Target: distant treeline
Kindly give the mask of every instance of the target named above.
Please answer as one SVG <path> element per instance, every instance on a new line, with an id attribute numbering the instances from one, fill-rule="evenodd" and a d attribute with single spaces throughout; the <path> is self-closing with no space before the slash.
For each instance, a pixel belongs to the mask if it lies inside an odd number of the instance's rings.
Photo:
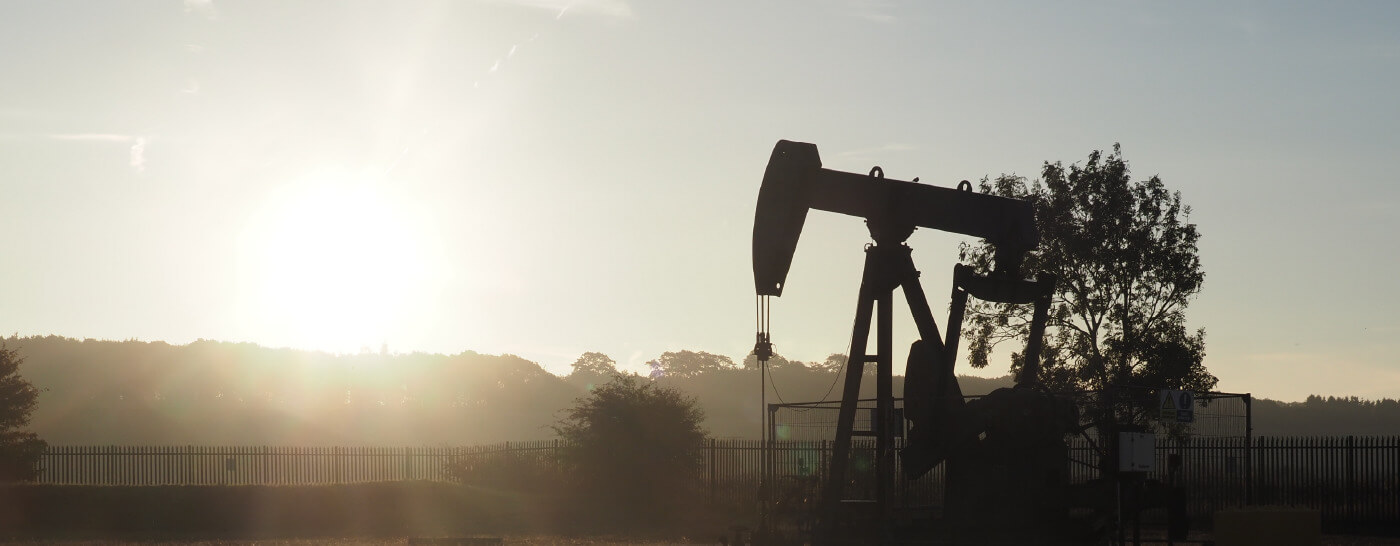
<path id="1" fill-rule="evenodd" d="M 51 444 L 242 445 L 457 445 L 549 438 L 558 414 L 604 377 L 581 373 L 559 378 L 537 364 L 513 355 L 367 354 L 341 355 L 202 340 L 182 346 L 158 342 L 86 340 L 47 336 L 4 339 L 26 359 L 20 373 L 43 391 L 30 428 Z M 752 363 L 735 364 L 727 357 L 684 351 L 660 355 L 655 381 L 679 388 L 696 397 L 707 414 L 705 425 L 713 437 L 757 437 L 760 432 L 759 375 Z M 1372 401 L 1315 397 L 1299 404 L 1256 399 L 1254 424 L 1258 435 L 1391 434 L 1400 429 L 1400 403 L 1392 400 Z M 830 363 L 802 363 L 776 359 L 770 373 L 768 402 L 839 399 L 838 368 Z M 1009 377 L 992 379 L 959 377 L 965 394 L 982 394 L 1011 383 Z M 865 381 L 863 396 L 873 396 L 873 381 Z M 895 377 L 895 393 L 902 392 L 902 377 Z"/>
<path id="2" fill-rule="evenodd" d="M 1400 400 L 1389 399 L 1367 400 L 1356 397 L 1324 397 L 1313 395 L 1301 402 L 1291 403 L 1259 398 L 1254 401 L 1253 418 L 1256 435 L 1280 436 L 1393 435 L 1400 433 Z"/>

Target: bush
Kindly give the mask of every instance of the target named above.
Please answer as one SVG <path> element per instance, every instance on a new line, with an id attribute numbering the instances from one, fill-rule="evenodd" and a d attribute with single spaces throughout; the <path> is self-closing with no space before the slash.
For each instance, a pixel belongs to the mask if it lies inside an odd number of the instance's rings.
<path id="1" fill-rule="evenodd" d="M 445 470 L 452 481 L 473 488 L 510 493 L 546 494 L 557 490 L 562 480 L 562 475 L 555 450 L 551 448 L 520 448 L 512 449 L 507 447 L 499 450 L 468 454 L 448 464 Z"/>
<path id="2" fill-rule="evenodd" d="M 568 443 L 563 453 L 564 462 L 571 475 L 571 484 L 594 525 L 635 529 L 673 522 L 699 498 L 699 463 L 705 434 L 700 425 L 704 416 L 696 401 L 673 388 L 658 386 L 635 375 L 618 375 L 576 403 L 553 429 Z"/>
<path id="3" fill-rule="evenodd" d="M 12 432 L 0 433 L 0 482 L 37 481 L 39 469 L 38 462 L 48 444 L 32 433 Z"/>

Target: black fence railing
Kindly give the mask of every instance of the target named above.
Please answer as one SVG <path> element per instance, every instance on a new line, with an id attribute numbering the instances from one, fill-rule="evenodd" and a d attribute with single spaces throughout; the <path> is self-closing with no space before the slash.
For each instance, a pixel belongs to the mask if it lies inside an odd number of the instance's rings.
<path id="1" fill-rule="evenodd" d="M 40 458 L 38 483 L 78 485 L 314 485 L 398 481 L 454 481 L 451 468 L 479 460 L 528 453 L 554 455 L 560 445 L 557 439 L 465 447 L 306 447 L 270 446 L 50 446 Z"/>
<path id="2" fill-rule="evenodd" d="M 1379 525 L 1389 527 L 1400 527 L 1400 436 L 1337 436 L 1331 437 L 1263 437 L 1257 439 L 1253 448 L 1253 499 L 1255 503 L 1306 506 L 1320 510 L 1323 522 L 1351 526 Z"/>
<path id="3" fill-rule="evenodd" d="M 562 472 L 562 444 L 558 439 L 467 447 L 351 447 L 53 446 L 41 457 L 39 483 L 87 485 L 306 485 L 421 480 L 435 481 L 508 480 L 527 474 L 547 484 Z M 1189 493 L 1191 514 L 1207 515 L 1219 509 L 1250 504 L 1306 506 L 1320 510 L 1325 525 L 1400 527 L 1400 437 L 1259 437 L 1250 442 L 1240 438 L 1199 438 L 1158 443 L 1156 467 L 1151 477 L 1182 484 Z M 700 449 L 697 489 L 712 502 L 737 507 L 760 506 L 765 444 L 758 440 L 710 439 Z M 771 497 L 779 510 L 799 510 L 815 501 L 830 461 L 830 441 L 774 441 L 770 455 Z M 919 480 L 903 483 L 895 494 L 905 505 L 938 507 L 942 505 L 943 479 L 941 466 Z M 859 497 L 867 472 L 874 448 L 857 441 L 851 452 L 853 463 L 847 493 Z M 1074 481 L 1092 479 L 1097 471 L 1088 464 L 1098 456 L 1091 446 L 1072 444 L 1070 473 Z M 1168 457 L 1181 461 L 1169 475 Z"/>

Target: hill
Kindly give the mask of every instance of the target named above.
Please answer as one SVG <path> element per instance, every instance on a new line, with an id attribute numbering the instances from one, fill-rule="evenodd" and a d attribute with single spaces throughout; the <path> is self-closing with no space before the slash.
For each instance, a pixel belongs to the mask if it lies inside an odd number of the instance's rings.
<path id="1" fill-rule="evenodd" d="M 52 444 L 221 445 L 458 445 L 549 438 L 558 412 L 588 392 L 588 380 L 552 375 L 535 363 L 512 355 L 458 354 L 340 355 L 203 340 L 180 346 L 160 342 L 84 340 L 45 336 L 4 339 L 7 346 L 18 349 L 25 360 L 20 373 L 43 391 L 30 428 Z M 1400 401 L 1312 397 L 1296 404 L 1257 398 L 1253 404 L 1256 435 L 1393 434 L 1400 429 Z M 755 438 L 760 434 L 759 376 L 756 370 L 734 367 L 679 378 L 662 376 L 655 381 L 676 387 L 696 397 L 707 414 L 705 425 L 713 437 Z M 770 371 L 768 403 L 840 399 L 840 376 L 826 367 L 783 361 Z M 1010 378 L 959 377 L 965 394 L 982 394 L 1012 383 Z M 873 381 L 863 381 L 862 397 L 874 397 Z M 903 377 L 894 377 L 894 392 L 902 393 Z"/>
<path id="2" fill-rule="evenodd" d="M 26 358 L 20 372 L 43 391 L 30 427 L 52 444 L 284 444 L 307 445 L 426 445 L 479 443 L 548 437 L 542 426 L 553 421 L 554 412 L 582 393 L 534 363 L 511 355 L 495 356 L 467 352 L 450 356 L 430 354 L 345 356 L 202 340 L 181 347 L 160 342 L 78 340 L 49 336 L 5 340 Z"/>

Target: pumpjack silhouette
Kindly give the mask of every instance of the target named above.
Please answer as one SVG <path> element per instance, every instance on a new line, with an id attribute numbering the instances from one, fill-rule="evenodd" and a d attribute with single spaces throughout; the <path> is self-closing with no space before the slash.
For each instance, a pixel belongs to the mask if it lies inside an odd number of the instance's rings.
<path id="1" fill-rule="evenodd" d="M 765 311 L 770 297 L 781 295 L 808 211 L 819 210 L 864 218 L 873 242 L 867 246 L 829 471 L 821 495 L 813 543 L 892 542 L 911 532 L 925 536 L 934 531 L 901 529 L 900 523 L 918 519 L 896 511 L 896 455 L 905 480 L 918 478 L 940 464 L 946 464 L 946 497 L 940 533 L 945 537 L 1004 536 L 1027 538 L 1054 536 L 1063 530 L 1071 506 L 1097 502 L 1068 484 L 1066 434 L 1083 432 L 1076 403 L 1048 392 L 1040 382 L 1040 355 L 1055 278 L 1047 274 L 1028 275 L 1021 270 L 1024 258 L 1040 241 L 1030 202 L 973 192 L 967 180 L 948 188 L 885 178 L 879 166 L 866 175 L 824 169 L 815 144 L 779 140 L 767 165 L 759 195 L 752 241 L 754 280 L 760 308 L 756 353 L 761 361 L 773 355 Z M 953 371 L 968 297 L 993 302 L 1034 305 L 1029 338 L 1014 385 L 970 401 L 965 400 Z M 946 334 L 941 336 L 905 240 L 919 227 L 983 238 L 994 246 L 994 270 L 985 276 L 962 264 L 955 265 Z M 876 365 L 875 458 L 875 502 L 844 499 L 854 424 L 864 367 Z M 892 339 L 893 293 L 901 288 L 920 337 L 912 345 L 906 365 L 903 417 L 911 422 L 907 441 L 897 450 L 898 419 L 892 389 Z M 874 352 L 868 348 L 873 324 L 876 335 Z"/>

